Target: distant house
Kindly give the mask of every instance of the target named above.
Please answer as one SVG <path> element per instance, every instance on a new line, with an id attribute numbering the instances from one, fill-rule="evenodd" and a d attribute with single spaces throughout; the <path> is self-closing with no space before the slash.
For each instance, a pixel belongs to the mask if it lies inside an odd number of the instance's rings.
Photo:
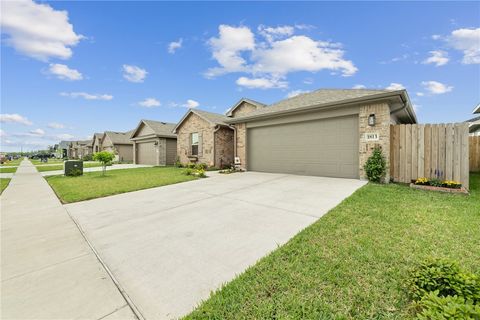
<path id="1" fill-rule="evenodd" d="M 146 164 L 159 166 L 172 165 L 175 163 L 177 155 L 177 136 L 172 132 L 176 124 L 149 120 L 141 120 L 136 129 L 132 131 L 131 140 L 133 143 L 133 160 L 135 164 Z"/>
<path id="2" fill-rule="evenodd" d="M 94 133 L 92 140 L 92 152 L 95 153 L 101 151 L 102 151 L 102 147 L 101 143 L 104 133 Z"/>
<path id="3" fill-rule="evenodd" d="M 101 141 L 102 150 L 112 152 L 116 154 L 115 161 L 124 161 L 128 162 L 133 161 L 133 142 L 130 140 L 133 130 L 126 132 L 121 132 L 105 131 Z"/>
<path id="4" fill-rule="evenodd" d="M 83 140 L 79 141 L 71 141 L 69 151 L 70 149 L 69 156 L 67 157 L 74 159 L 82 159 L 86 156 L 90 154 L 92 154 L 92 140 Z"/>
<path id="5" fill-rule="evenodd" d="M 57 158 L 68 158 L 70 155 L 70 145 L 71 141 L 61 141 L 58 145 L 56 155 Z"/>
<path id="6" fill-rule="evenodd" d="M 466 121 L 468 124 L 469 122 L 469 132 L 471 136 L 480 136 L 480 104 L 479 104 L 474 108 L 473 113 L 474 114 L 479 114 L 479 115 L 473 118 Z"/>
<path id="7" fill-rule="evenodd" d="M 190 109 L 183 117 L 175 127 L 173 132 L 177 134 L 177 155 L 181 163 L 187 163 L 191 162 L 200 163 L 205 163 L 210 166 L 221 168 L 233 164 L 234 158 L 234 129 L 228 125 L 225 121 L 229 119 L 227 116 L 196 109 Z"/>

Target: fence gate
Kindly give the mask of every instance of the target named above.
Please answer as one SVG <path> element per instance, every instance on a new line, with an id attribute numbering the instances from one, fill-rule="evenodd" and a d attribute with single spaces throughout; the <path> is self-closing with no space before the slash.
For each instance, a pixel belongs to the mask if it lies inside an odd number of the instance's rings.
<path id="1" fill-rule="evenodd" d="M 469 189 L 469 147 L 468 124 L 464 123 L 457 123 L 453 124 L 427 124 L 423 125 L 415 124 L 411 124 L 391 125 L 390 174 L 394 181 L 398 182 L 409 183 L 413 180 L 421 177 L 434 178 L 445 180 L 454 180 L 460 182 L 465 188 Z"/>

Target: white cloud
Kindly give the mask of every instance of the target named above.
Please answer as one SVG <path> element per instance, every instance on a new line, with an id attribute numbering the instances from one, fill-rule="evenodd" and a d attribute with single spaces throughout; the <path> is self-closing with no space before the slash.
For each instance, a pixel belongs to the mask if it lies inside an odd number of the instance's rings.
<path id="1" fill-rule="evenodd" d="M 127 80 L 131 82 L 138 83 L 144 82 L 145 77 L 148 73 L 146 70 L 134 65 L 128 65 L 124 64 L 123 67 L 123 77 Z"/>
<path id="2" fill-rule="evenodd" d="M 439 50 L 434 50 L 436 51 L 430 51 L 430 57 L 423 61 L 424 64 L 435 64 L 437 67 L 440 66 L 447 64 L 449 60 L 447 52 Z"/>
<path id="3" fill-rule="evenodd" d="M 424 93 L 422 92 L 417 92 L 416 95 L 422 97 L 420 96 L 424 96 Z"/>
<path id="4" fill-rule="evenodd" d="M 352 89 L 365 89 L 366 87 L 366 86 L 361 84 L 357 84 L 353 86 Z"/>
<path id="5" fill-rule="evenodd" d="M 412 105 L 414 112 L 418 112 L 421 107 L 421 105 L 414 104 Z"/>
<path id="6" fill-rule="evenodd" d="M 236 80 L 236 84 L 250 89 L 261 89 L 282 88 L 286 88 L 288 87 L 288 83 L 279 79 L 271 78 L 255 78 L 241 77 Z"/>
<path id="7" fill-rule="evenodd" d="M 329 70 L 340 73 L 344 76 L 351 76 L 358 71 L 352 61 L 344 59 L 344 51 L 338 43 L 326 41 L 318 41 L 303 35 L 293 35 L 295 28 L 290 26 L 271 27 L 259 26 L 257 32 L 267 40 L 265 41 L 255 42 L 255 36 L 248 26 L 234 27 L 226 25 L 219 25 L 219 37 L 211 38 L 208 42 L 211 48 L 213 57 L 220 66 L 207 70 L 206 76 L 211 77 L 234 72 L 240 72 L 250 74 L 253 78 L 242 77 L 240 82 L 248 83 L 244 80 L 263 79 L 261 83 L 266 83 L 265 79 L 273 79 L 284 80 L 289 73 L 302 71 L 315 72 L 323 70 Z M 260 85 L 255 87 L 264 88 L 283 88 L 285 81 L 281 81 L 282 85 Z"/>
<path id="8" fill-rule="evenodd" d="M 242 58 L 241 53 L 243 51 L 252 51 L 255 47 L 255 42 L 254 35 L 248 27 L 234 27 L 226 25 L 219 25 L 219 34 L 218 38 L 211 38 L 208 42 L 212 50 L 213 58 L 219 63 L 221 67 L 213 68 L 209 69 L 206 74 L 207 77 L 212 77 L 231 72 L 245 71 L 246 67 L 246 61 Z"/>
<path id="9" fill-rule="evenodd" d="M 65 125 L 60 123 L 54 122 L 52 122 L 47 125 L 49 128 L 56 129 L 61 129 L 65 128 Z"/>
<path id="10" fill-rule="evenodd" d="M 70 69 L 67 65 L 61 64 L 50 64 L 49 66 L 48 73 L 56 76 L 58 79 L 75 81 L 76 80 L 82 80 L 83 76 L 78 70 L 74 69 Z"/>
<path id="11" fill-rule="evenodd" d="M 422 84 L 427 91 L 432 94 L 443 94 L 449 92 L 453 90 L 453 86 L 449 86 L 439 82 L 435 81 L 423 81 Z"/>
<path id="12" fill-rule="evenodd" d="M 389 90 L 400 90 L 405 89 L 405 88 L 402 84 L 398 83 L 389 83 L 391 84 L 384 89 Z"/>
<path id="13" fill-rule="evenodd" d="M 71 140 L 75 138 L 73 135 L 65 133 L 61 134 L 58 134 L 54 136 L 56 139 L 61 140 Z"/>
<path id="14" fill-rule="evenodd" d="M 169 43 L 168 47 L 168 51 L 170 54 L 174 54 L 176 51 L 176 50 L 181 48 L 183 43 L 183 39 L 181 37 L 178 41 L 174 41 Z"/>
<path id="15" fill-rule="evenodd" d="M 55 10 L 47 4 L 39 4 L 29 0 L 17 0 L 15 1 L 2 1 L 1 4 L 2 13 L 1 22 L 2 31 L 10 36 L 6 39 L 6 43 L 13 47 L 19 52 L 30 57 L 44 61 L 53 58 L 67 59 L 71 57 L 73 53 L 71 47 L 75 46 L 84 37 L 74 32 L 72 24 L 69 23 L 67 11 L 63 11 Z"/>
<path id="16" fill-rule="evenodd" d="M 59 94 L 62 96 L 74 98 L 83 98 L 87 100 L 103 100 L 107 101 L 113 99 L 113 96 L 108 94 L 91 94 L 84 92 L 63 92 Z"/>
<path id="17" fill-rule="evenodd" d="M 139 102 L 138 104 L 141 106 L 149 108 L 156 107 L 157 107 L 161 105 L 160 101 L 154 98 L 147 98 L 144 100 Z"/>
<path id="18" fill-rule="evenodd" d="M 274 27 L 269 27 L 262 25 L 260 25 L 257 29 L 259 34 L 263 36 L 267 41 L 272 42 L 273 40 L 290 36 L 294 33 L 294 27 L 292 26 L 287 26 L 289 25 Z"/>
<path id="19" fill-rule="evenodd" d="M 45 135 L 45 131 L 42 129 L 39 128 L 34 130 L 29 131 L 29 134 L 35 136 L 43 136 Z"/>
<path id="20" fill-rule="evenodd" d="M 199 102 L 196 101 L 191 99 L 188 99 L 186 103 L 182 106 L 189 108 L 195 108 L 199 106 L 200 105 Z"/>
<path id="21" fill-rule="evenodd" d="M 25 125 L 32 125 L 32 122 L 30 121 L 26 118 L 18 114 L 0 114 L 0 122 L 5 123 L 17 123 Z"/>
<path id="22" fill-rule="evenodd" d="M 6 132 L 2 129 L 0 129 L 0 137 L 6 137 L 7 136 Z"/>
<path id="23" fill-rule="evenodd" d="M 306 90 L 293 90 L 288 93 L 286 97 L 289 98 L 291 98 L 299 95 L 304 93 L 308 93 L 310 91 Z"/>
<path id="24" fill-rule="evenodd" d="M 447 41 L 449 45 L 453 48 L 457 50 L 462 51 L 464 56 L 462 62 L 465 64 L 480 64 L 480 28 L 472 29 L 463 28 L 452 31 L 451 35 L 447 37 Z"/>

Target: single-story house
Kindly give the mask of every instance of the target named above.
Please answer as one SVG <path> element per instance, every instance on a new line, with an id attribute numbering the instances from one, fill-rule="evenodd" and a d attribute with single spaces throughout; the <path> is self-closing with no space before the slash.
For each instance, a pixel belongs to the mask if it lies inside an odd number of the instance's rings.
<path id="1" fill-rule="evenodd" d="M 198 163 L 205 163 L 210 166 L 221 168 L 233 164 L 234 160 L 234 128 L 229 125 L 225 121 L 229 119 L 227 116 L 196 109 L 189 109 L 187 112 L 175 127 L 173 131 L 177 136 L 177 155 L 180 162 L 185 163 L 193 162 Z"/>
<path id="2" fill-rule="evenodd" d="M 363 167 L 375 146 L 381 146 L 388 165 L 390 152 L 390 124 L 415 124 L 417 120 L 406 90 L 387 91 L 383 90 L 349 89 L 321 89 L 277 102 L 271 105 L 258 108 L 243 115 L 230 117 L 225 123 L 235 126 L 235 154 L 244 170 L 350 178 L 366 178 Z M 386 180 L 389 181 L 388 170 Z"/>
<path id="3" fill-rule="evenodd" d="M 101 142 L 103 138 L 104 134 L 105 133 L 94 133 L 92 140 L 92 153 L 96 153 L 102 151 L 102 146 Z"/>
<path id="4" fill-rule="evenodd" d="M 471 136 L 480 136 L 480 115 L 466 121 L 468 124 L 469 122 L 469 132 Z M 480 114 L 480 104 L 479 104 L 474 108 L 473 113 L 474 114 Z"/>
<path id="5" fill-rule="evenodd" d="M 128 162 L 133 161 L 133 142 L 129 140 L 133 131 L 132 130 L 127 132 L 120 132 L 106 131 L 102 137 L 101 141 L 102 151 L 107 151 L 115 153 L 115 161 L 122 161 Z"/>
<path id="6" fill-rule="evenodd" d="M 135 164 L 146 164 L 159 166 L 172 165 L 175 163 L 177 155 L 177 136 L 172 132 L 176 124 L 149 120 L 141 120 L 136 128 L 132 132 L 130 139 L 133 143 L 133 160 Z"/>

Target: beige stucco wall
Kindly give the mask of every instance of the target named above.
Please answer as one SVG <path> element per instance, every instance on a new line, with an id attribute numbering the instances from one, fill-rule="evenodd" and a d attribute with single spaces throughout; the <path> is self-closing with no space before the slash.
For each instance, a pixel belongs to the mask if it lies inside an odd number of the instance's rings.
<path id="1" fill-rule="evenodd" d="M 213 153 L 214 145 L 214 129 L 210 123 L 193 113 L 191 113 L 184 121 L 178 129 L 177 127 L 177 155 L 181 163 L 187 163 L 192 160 L 187 156 L 191 154 L 190 145 L 190 133 L 199 133 L 199 153 L 197 162 L 201 163 L 205 163 L 211 166 L 214 166 L 214 157 Z"/>
<path id="2" fill-rule="evenodd" d="M 246 102 L 242 102 L 232 113 L 232 117 L 238 117 L 246 115 L 251 112 L 256 110 L 257 108 L 257 107 L 251 104 Z"/>
<path id="3" fill-rule="evenodd" d="M 215 133 L 215 166 L 219 168 L 223 168 L 232 165 L 234 161 L 234 130 L 224 127 L 218 129 Z"/>
<path id="4" fill-rule="evenodd" d="M 390 163 L 390 125 L 392 121 L 396 121 L 396 119 L 392 119 L 390 115 L 390 106 L 386 103 L 379 103 L 377 104 L 360 106 L 359 117 L 359 175 L 361 179 L 367 179 L 364 169 L 364 165 L 371 154 L 375 146 L 381 146 L 383 154 L 387 162 L 388 167 Z M 366 141 L 365 136 L 366 133 L 379 133 L 379 141 Z M 376 118 L 376 125 L 372 127 L 368 125 L 368 118 L 370 114 L 375 114 Z M 385 180 L 385 182 L 389 182 L 390 178 L 388 168 L 387 170 Z"/>

